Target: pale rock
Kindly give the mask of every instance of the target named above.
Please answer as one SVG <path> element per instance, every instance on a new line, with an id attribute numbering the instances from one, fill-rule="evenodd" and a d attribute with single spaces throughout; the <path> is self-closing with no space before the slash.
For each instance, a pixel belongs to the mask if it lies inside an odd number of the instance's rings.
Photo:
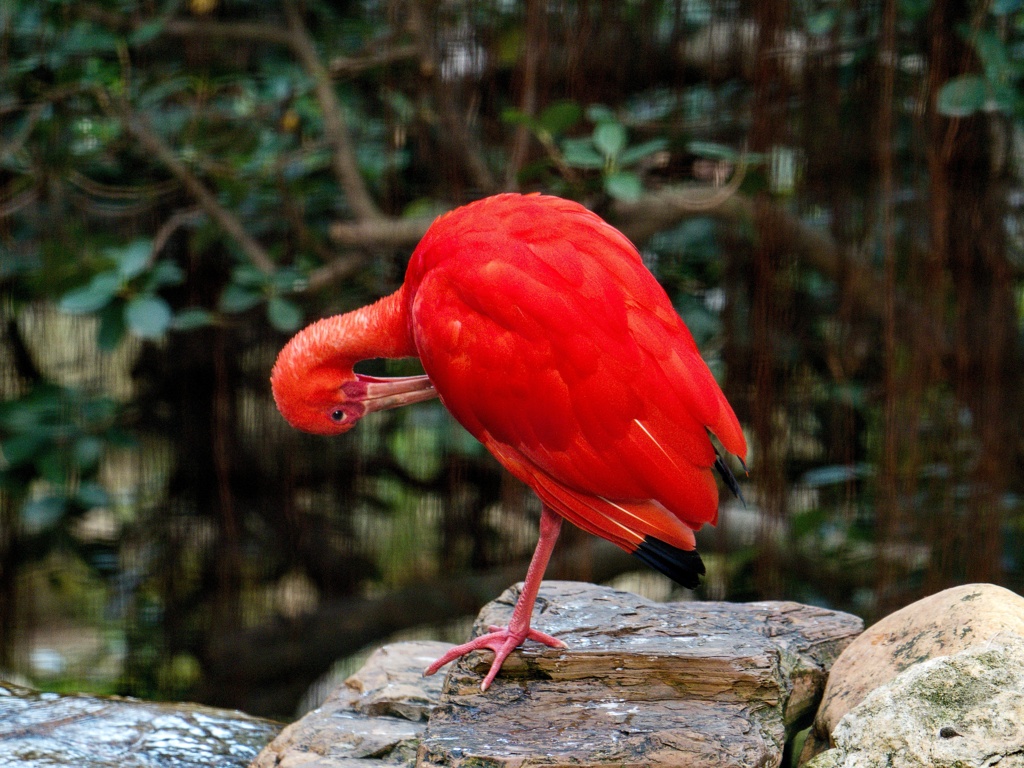
<path id="1" fill-rule="evenodd" d="M 805 768 L 1024 768 L 1024 638 L 1004 632 L 999 637 L 950 655 L 916 663 L 887 683 L 874 689 L 863 701 L 842 718 L 832 734 L 836 747 L 817 756 Z"/>
<path id="2" fill-rule="evenodd" d="M 807 739 L 800 760 L 804 762 L 832 745 L 829 736 L 840 720 L 871 692 L 913 665 L 940 656 L 946 656 L 990 641 L 1006 633 L 1024 635 L 1024 598 L 1004 588 L 989 584 L 971 584 L 951 588 L 922 599 L 891 614 L 870 627 L 847 647 L 833 665 L 812 732 Z"/>

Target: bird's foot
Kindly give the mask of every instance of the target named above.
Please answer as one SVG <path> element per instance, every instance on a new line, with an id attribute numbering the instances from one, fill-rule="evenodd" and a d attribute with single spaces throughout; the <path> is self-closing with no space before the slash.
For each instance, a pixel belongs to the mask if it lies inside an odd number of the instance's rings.
<path id="1" fill-rule="evenodd" d="M 488 649 L 494 652 L 495 657 L 488 672 L 481 685 L 481 690 L 486 691 L 499 671 L 506 658 L 526 640 L 533 640 L 555 648 L 566 648 L 566 644 L 554 637 L 528 627 L 522 630 L 514 630 L 509 627 L 490 626 L 488 633 L 477 637 L 466 643 L 454 647 L 438 659 L 425 670 L 424 675 L 431 675 L 438 671 L 442 666 L 475 650 Z"/>

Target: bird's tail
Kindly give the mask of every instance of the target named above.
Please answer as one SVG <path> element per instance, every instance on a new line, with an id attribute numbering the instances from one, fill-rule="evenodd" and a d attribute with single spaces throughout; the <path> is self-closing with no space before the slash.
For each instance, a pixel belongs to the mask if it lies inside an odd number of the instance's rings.
<path id="1" fill-rule="evenodd" d="M 700 578 L 705 572 L 705 566 L 697 550 L 686 550 L 675 547 L 648 535 L 633 553 L 638 558 L 684 587 L 694 589 L 700 584 Z"/>

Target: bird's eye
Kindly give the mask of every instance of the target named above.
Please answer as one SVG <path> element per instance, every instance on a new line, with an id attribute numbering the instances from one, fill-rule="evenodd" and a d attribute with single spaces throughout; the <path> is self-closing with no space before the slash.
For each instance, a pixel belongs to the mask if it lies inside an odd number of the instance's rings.
<path id="1" fill-rule="evenodd" d="M 339 409 L 333 411 L 330 415 L 332 420 L 338 423 L 344 422 L 347 417 L 346 411 Z"/>

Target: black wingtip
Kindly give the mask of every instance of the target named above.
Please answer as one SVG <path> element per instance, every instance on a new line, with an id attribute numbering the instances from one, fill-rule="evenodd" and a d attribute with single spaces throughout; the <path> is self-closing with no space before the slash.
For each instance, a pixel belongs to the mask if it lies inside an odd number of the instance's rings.
<path id="1" fill-rule="evenodd" d="M 644 562 L 667 576 L 684 587 L 695 589 L 700 583 L 700 578 L 705 572 L 705 566 L 697 550 L 684 550 L 673 546 L 647 535 L 633 554 Z"/>
<path id="2" fill-rule="evenodd" d="M 746 508 L 746 503 L 741 491 L 740 487 L 734 475 L 716 448 L 715 450 L 716 458 L 714 466 L 724 482 L 729 489 L 741 502 Z M 746 465 L 740 458 L 740 461 L 746 472 Z"/>

